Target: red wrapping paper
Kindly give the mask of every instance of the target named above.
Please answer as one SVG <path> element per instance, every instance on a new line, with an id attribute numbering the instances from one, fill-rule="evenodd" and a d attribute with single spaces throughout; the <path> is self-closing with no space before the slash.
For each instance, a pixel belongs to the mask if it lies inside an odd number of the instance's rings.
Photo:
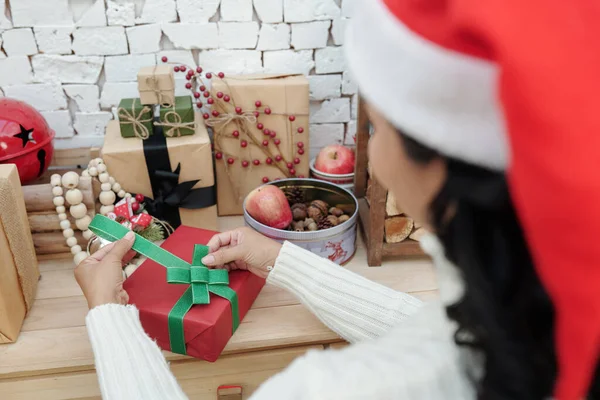
<path id="1" fill-rule="evenodd" d="M 155 340 L 162 349 L 170 351 L 169 333 L 167 319 L 169 313 L 189 285 L 168 284 L 166 280 L 166 268 L 151 260 L 147 260 L 125 281 L 124 286 L 129 295 L 129 303 L 135 305 L 139 310 L 141 323 L 148 335 Z M 184 318 L 184 332 L 188 355 L 213 362 L 217 359 L 232 336 L 232 317 L 230 303 L 225 299 L 211 293 L 209 305 L 194 305 Z M 162 248 L 191 263 L 195 244 L 206 244 L 216 232 L 181 226 L 163 243 Z M 264 280 L 246 271 L 233 271 L 229 273 L 230 287 L 238 294 L 240 320 L 241 322 L 264 285 Z"/>

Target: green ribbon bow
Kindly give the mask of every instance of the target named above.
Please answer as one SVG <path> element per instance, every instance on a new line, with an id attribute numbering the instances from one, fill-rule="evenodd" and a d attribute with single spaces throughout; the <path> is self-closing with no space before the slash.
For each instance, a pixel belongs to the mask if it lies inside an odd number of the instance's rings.
<path id="1" fill-rule="evenodd" d="M 195 244 L 192 265 L 136 234 L 132 249 L 163 266 L 167 268 L 167 282 L 171 284 L 188 284 L 188 288 L 172 308 L 168 316 L 169 335 L 171 351 L 180 354 L 186 354 L 186 346 L 183 326 L 185 314 L 195 305 L 210 304 L 210 293 L 223 297 L 229 301 L 232 312 L 232 333 L 236 331 L 240 323 L 238 299 L 235 291 L 229 287 L 229 278 L 227 270 L 211 270 L 202 264 L 201 259 L 208 254 L 208 247 Z M 99 237 L 112 242 L 119 240 L 125 236 L 130 230 L 122 225 L 102 215 L 96 215 L 90 224 L 89 229 Z"/>

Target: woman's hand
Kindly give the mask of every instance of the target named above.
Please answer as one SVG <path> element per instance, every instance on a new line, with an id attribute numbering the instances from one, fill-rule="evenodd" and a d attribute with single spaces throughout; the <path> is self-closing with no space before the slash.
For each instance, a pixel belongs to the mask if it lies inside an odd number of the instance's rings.
<path id="1" fill-rule="evenodd" d="M 249 228 L 240 228 L 230 231 L 221 233 L 214 236 L 208 243 L 209 249 L 209 254 L 202 261 L 206 266 L 220 268 L 225 268 L 228 270 L 247 270 L 262 278 L 266 278 L 269 273 L 268 267 L 273 266 L 281 248 L 280 244 L 268 238 Z"/>
<path id="2" fill-rule="evenodd" d="M 95 253 L 80 263 L 75 270 L 75 277 L 83 292 L 87 300 L 89 309 L 108 303 L 123 304 L 128 304 L 128 296 L 123 287 L 123 282 L 122 259 L 132 247 L 135 237 L 133 232 L 129 232 L 123 239 L 103 247 Z"/>

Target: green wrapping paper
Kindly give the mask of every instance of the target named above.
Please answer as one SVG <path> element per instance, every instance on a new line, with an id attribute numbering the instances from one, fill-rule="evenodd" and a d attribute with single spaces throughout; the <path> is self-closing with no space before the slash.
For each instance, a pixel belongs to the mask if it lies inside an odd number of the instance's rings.
<path id="1" fill-rule="evenodd" d="M 137 137 L 142 139 L 146 139 L 153 133 L 153 124 L 152 126 L 153 117 L 152 106 L 142 105 L 139 98 L 131 98 L 129 99 L 122 99 L 119 104 L 118 113 L 121 136 L 127 138 Z"/>
<path id="2" fill-rule="evenodd" d="M 160 106 L 160 121 L 154 124 L 154 125 L 163 127 L 164 135 L 167 137 L 177 137 L 189 135 L 193 135 L 195 132 L 195 119 L 192 101 L 190 96 L 175 97 L 174 105 L 170 107 Z"/>

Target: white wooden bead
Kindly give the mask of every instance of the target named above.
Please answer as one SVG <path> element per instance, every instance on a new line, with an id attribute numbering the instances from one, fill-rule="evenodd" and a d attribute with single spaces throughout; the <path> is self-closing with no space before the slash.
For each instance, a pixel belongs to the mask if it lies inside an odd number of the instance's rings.
<path id="1" fill-rule="evenodd" d="M 100 176 L 99 174 L 98 178 L 101 183 L 107 183 L 109 180 L 109 176 L 107 172 L 102 172 L 104 173 L 100 173 Z"/>
<path id="2" fill-rule="evenodd" d="M 53 174 L 51 177 L 51 178 L 50 182 L 52 187 L 60 186 L 61 184 L 61 176 L 58 174 Z"/>
<path id="3" fill-rule="evenodd" d="M 79 183 L 79 176 L 76 172 L 72 171 L 68 171 L 70 172 L 65 173 L 62 178 L 62 186 L 63 186 L 67 188 L 72 189 L 77 187 Z"/>
<path id="4" fill-rule="evenodd" d="M 53 198 L 53 204 L 58 207 L 59 206 L 63 206 L 65 204 L 65 200 L 64 197 L 60 196 L 58 196 Z"/>
<path id="5" fill-rule="evenodd" d="M 94 235 L 92 231 L 88 229 L 89 230 L 84 231 L 83 234 L 84 239 L 89 240 Z"/>
<path id="6" fill-rule="evenodd" d="M 59 220 L 62 221 L 67 219 L 67 214 L 65 213 L 59 213 L 58 216 Z"/>
<path id="7" fill-rule="evenodd" d="M 116 181 L 115 180 L 112 176 L 110 177 L 109 178 L 109 183 L 111 184 L 111 188 L 113 184 L 114 185 Z"/>
<path id="8" fill-rule="evenodd" d="M 57 206 L 56 208 L 56 212 L 60 214 L 61 213 L 65 213 L 66 211 L 66 210 L 65 206 Z"/>
<path id="9" fill-rule="evenodd" d="M 63 236 L 67 239 L 71 237 L 74 237 L 74 230 L 69 228 L 64 230 L 63 231 Z"/>
<path id="10" fill-rule="evenodd" d="M 112 191 L 102 191 L 99 196 L 100 203 L 103 205 L 111 205 L 115 203 L 116 197 L 115 193 Z"/>
<path id="11" fill-rule="evenodd" d="M 93 177 L 97 176 L 98 175 L 98 171 L 96 167 L 90 167 L 88 171 L 89 171 L 89 175 Z"/>
<path id="12" fill-rule="evenodd" d="M 98 157 L 99 158 L 95 158 L 94 161 L 95 161 L 97 165 L 104 164 L 104 162 L 102 158 Z"/>
<path id="13" fill-rule="evenodd" d="M 80 245 L 76 245 L 72 247 L 71 248 L 71 252 L 74 256 L 75 255 L 79 253 L 82 252 L 82 249 Z"/>
<path id="14" fill-rule="evenodd" d="M 84 177 L 88 177 L 90 176 L 89 173 L 88 169 L 86 169 L 82 171 L 81 176 Z"/>
<path id="15" fill-rule="evenodd" d="M 117 193 L 122 189 L 120 184 L 118 183 L 114 183 L 112 187 L 112 190 Z"/>
<path id="16" fill-rule="evenodd" d="M 117 195 L 118 195 L 119 198 L 124 198 L 126 194 L 127 193 L 123 190 L 120 190 Z"/>
<path id="17" fill-rule="evenodd" d="M 100 209 L 100 213 L 103 215 L 107 215 L 109 213 L 114 211 L 114 205 L 102 205 Z"/>
<path id="18" fill-rule="evenodd" d="M 102 183 L 101 188 L 102 191 L 112 191 L 112 185 L 110 183 L 106 182 L 107 183 Z"/>
<path id="19" fill-rule="evenodd" d="M 55 196 L 62 196 L 64 192 L 63 193 L 63 188 L 59 186 L 56 186 L 52 188 L 52 194 Z"/>
<path id="20" fill-rule="evenodd" d="M 71 228 L 71 222 L 67 219 L 60 221 L 60 228 L 64 230 Z"/>
<path id="21" fill-rule="evenodd" d="M 125 196 L 125 198 L 131 198 L 132 196 L 132 194 L 127 192 Z"/>
<path id="22" fill-rule="evenodd" d="M 83 195 L 81 191 L 78 189 L 71 189 L 67 191 L 66 196 L 65 196 L 68 203 L 72 205 L 76 205 L 82 203 L 83 199 Z"/>
<path id="23" fill-rule="evenodd" d="M 74 261 L 75 265 L 78 265 L 88 257 L 87 252 L 83 251 L 81 251 L 74 256 Z"/>
<path id="24" fill-rule="evenodd" d="M 73 246 L 77 245 L 78 242 L 76 237 L 69 237 L 71 238 L 67 238 L 66 242 L 69 247 L 73 247 Z"/>
<path id="25" fill-rule="evenodd" d="M 79 219 L 84 217 L 87 213 L 87 206 L 83 203 L 81 203 L 76 205 L 72 205 L 69 210 L 71 215 L 76 219 Z"/>
<path id="26" fill-rule="evenodd" d="M 91 217 L 88 215 L 87 215 L 82 218 L 78 219 L 77 219 L 75 223 L 78 229 L 82 231 L 83 231 L 87 230 L 89 225 L 91 222 Z"/>
<path id="27" fill-rule="evenodd" d="M 100 164 L 96 167 L 97 169 L 100 174 L 105 173 L 106 173 L 107 169 L 106 165 L 104 164 Z"/>

